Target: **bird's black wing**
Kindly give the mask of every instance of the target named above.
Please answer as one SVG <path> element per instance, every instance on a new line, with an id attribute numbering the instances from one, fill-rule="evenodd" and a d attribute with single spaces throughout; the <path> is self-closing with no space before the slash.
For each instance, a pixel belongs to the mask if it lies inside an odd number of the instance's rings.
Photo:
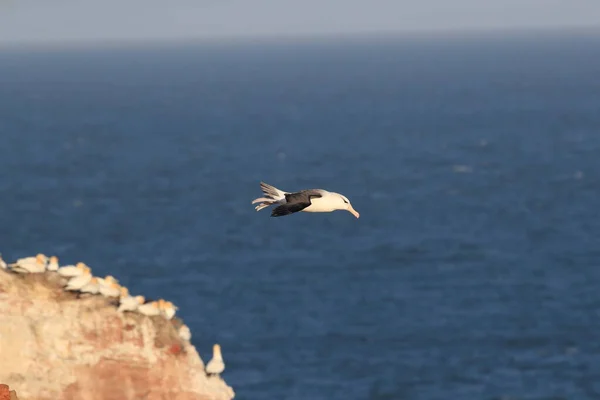
<path id="1" fill-rule="evenodd" d="M 293 193 L 288 193 L 285 195 L 286 203 L 279 206 L 274 209 L 271 214 L 272 217 L 276 217 L 288 215 L 293 213 L 298 212 L 306 208 L 311 205 L 311 199 L 314 198 L 322 197 L 322 194 L 320 192 L 313 190 L 306 190 L 302 191 Z"/>
<path id="2" fill-rule="evenodd" d="M 310 201 L 306 203 L 299 203 L 287 204 L 281 205 L 273 209 L 271 216 L 274 217 L 278 217 L 288 215 L 302 210 L 310 205 Z"/>

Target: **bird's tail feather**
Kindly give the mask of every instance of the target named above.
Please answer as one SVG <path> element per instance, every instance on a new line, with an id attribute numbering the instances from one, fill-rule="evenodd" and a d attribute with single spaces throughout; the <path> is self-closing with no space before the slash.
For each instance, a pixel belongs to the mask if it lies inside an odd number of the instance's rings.
<path id="1" fill-rule="evenodd" d="M 258 202 L 274 201 L 270 198 L 262 197 L 260 198 L 258 198 L 252 201 L 252 204 L 254 204 Z"/>
<path id="2" fill-rule="evenodd" d="M 271 205 L 277 203 L 273 201 L 268 201 L 270 202 L 264 202 L 260 204 L 255 207 L 256 211 L 260 211 L 262 209 L 270 206 Z"/>
<path id="3" fill-rule="evenodd" d="M 251 204 L 260 203 L 255 207 L 256 211 L 259 211 L 274 204 L 278 204 L 285 199 L 285 192 L 261 181 L 260 185 L 264 196 L 253 200 Z"/>
<path id="4" fill-rule="evenodd" d="M 256 211 L 259 211 L 264 208 L 268 207 L 273 204 L 275 204 L 279 201 L 264 197 L 262 197 L 256 199 L 252 201 L 252 204 L 259 202 L 261 203 L 259 204 L 255 207 Z"/>
<path id="5" fill-rule="evenodd" d="M 266 197 L 273 200 L 281 200 L 285 198 L 285 196 L 286 192 L 283 191 L 278 189 L 271 185 L 261 182 L 260 185 L 263 192 L 265 196 Z"/>

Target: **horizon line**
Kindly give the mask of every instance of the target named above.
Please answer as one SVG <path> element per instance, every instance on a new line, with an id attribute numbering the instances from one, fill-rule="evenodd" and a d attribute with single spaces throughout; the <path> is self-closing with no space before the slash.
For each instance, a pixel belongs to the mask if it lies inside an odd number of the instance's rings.
<path id="1" fill-rule="evenodd" d="M 498 39 L 510 37 L 561 35 L 568 36 L 593 36 L 600 35 L 600 25 L 580 26 L 530 27 L 482 28 L 476 27 L 457 29 L 445 29 L 419 30 L 415 29 L 405 30 L 368 30 L 360 32 L 332 32 L 267 34 L 256 33 L 244 36 L 236 35 L 217 35 L 201 37 L 178 37 L 116 38 L 106 39 L 96 38 L 61 40 L 62 39 L 46 40 L 0 41 L 0 50 L 12 49 L 27 50 L 43 49 L 88 48 L 140 47 L 170 45 L 219 44 L 272 43 L 350 40 L 373 39 L 442 39 L 450 40 L 457 39 L 470 39 L 477 35 L 476 39 Z"/>

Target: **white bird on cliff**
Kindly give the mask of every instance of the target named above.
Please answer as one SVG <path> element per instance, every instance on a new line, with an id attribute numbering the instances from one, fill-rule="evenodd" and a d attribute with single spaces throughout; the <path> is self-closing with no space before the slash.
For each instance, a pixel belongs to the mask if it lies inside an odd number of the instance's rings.
<path id="1" fill-rule="evenodd" d="M 65 288 L 66 291 L 78 291 L 90 283 L 93 277 L 90 271 L 86 270 L 82 275 L 71 278 Z"/>
<path id="2" fill-rule="evenodd" d="M 35 256 L 26 257 L 18 259 L 17 260 L 16 262 L 9 265 L 10 266 L 14 265 L 23 264 L 35 263 L 39 260 L 47 261 L 47 257 L 44 254 L 40 253 Z"/>
<path id="3" fill-rule="evenodd" d="M 52 256 L 51 255 L 50 260 L 46 268 L 47 268 L 48 271 L 52 271 L 53 272 L 58 271 L 59 267 L 58 257 L 56 256 Z"/>
<path id="4" fill-rule="evenodd" d="M 190 342 L 189 341 L 191 340 L 191 332 L 188 326 L 184 324 L 179 328 L 178 333 L 179 336 L 182 340 Z"/>
<path id="5" fill-rule="evenodd" d="M 88 283 L 79 290 L 80 293 L 98 294 L 100 286 L 97 277 L 92 277 L 89 283 Z M 77 278 L 72 278 L 75 279 Z"/>
<path id="6" fill-rule="evenodd" d="M 8 265 L 7 264 L 3 259 L 0 253 L 0 269 L 8 270 L 6 269 L 8 269 Z"/>
<path id="7" fill-rule="evenodd" d="M 30 257 L 19 259 L 14 263 L 9 265 L 12 271 L 19 273 L 42 273 L 46 271 L 46 265 L 48 260 L 46 256 L 40 253 L 35 256 L 37 257 Z"/>
<path id="8" fill-rule="evenodd" d="M 108 286 L 112 283 L 116 283 L 117 284 L 119 283 L 117 279 L 110 275 L 106 276 L 104 277 L 106 278 L 98 278 L 99 284 L 102 286 Z"/>
<path id="9" fill-rule="evenodd" d="M 129 291 L 127 287 L 121 286 L 120 289 L 120 298 L 121 300 L 125 298 L 131 297 Z"/>
<path id="10" fill-rule="evenodd" d="M 165 301 L 161 299 L 159 302 L 159 306 L 161 310 L 161 314 L 168 320 L 171 320 L 174 316 L 176 312 L 179 309 L 173 303 L 169 301 Z"/>
<path id="11" fill-rule="evenodd" d="M 89 267 L 84 263 L 82 262 L 78 262 L 75 266 L 71 265 L 64 266 L 59 268 L 58 269 L 57 271 L 60 276 L 65 277 L 73 277 L 82 275 L 86 270 L 91 271 Z"/>
<path id="12" fill-rule="evenodd" d="M 142 304 L 143 305 L 138 306 L 137 311 L 138 312 L 144 315 L 149 316 L 155 316 L 160 315 L 161 311 L 159 304 L 156 300 L 151 302 Z"/>
<path id="13" fill-rule="evenodd" d="M 106 297 L 119 297 L 121 294 L 121 285 L 118 284 L 116 279 L 109 275 L 103 279 L 100 279 L 100 294 Z"/>
<path id="14" fill-rule="evenodd" d="M 221 352 L 221 348 L 219 344 L 213 344 L 213 357 L 206 366 L 206 372 L 209 376 L 213 375 L 217 375 L 217 376 L 223 372 L 225 368 L 225 365 L 222 356 Z"/>
<path id="15" fill-rule="evenodd" d="M 145 297 L 140 295 L 135 296 L 125 296 L 120 298 L 120 304 L 117 310 L 118 312 L 122 313 L 126 311 L 130 311 L 132 312 L 137 310 L 139 306 L 145 303 Z"/>
<path id="16" fill-rule="evenodd" d="M 104 296 L 105 297 L 118 297 L 121 293 L 121 288 L 118 283 L 110 283 L 106 286 L 100 285 L 100 294 Z"/>

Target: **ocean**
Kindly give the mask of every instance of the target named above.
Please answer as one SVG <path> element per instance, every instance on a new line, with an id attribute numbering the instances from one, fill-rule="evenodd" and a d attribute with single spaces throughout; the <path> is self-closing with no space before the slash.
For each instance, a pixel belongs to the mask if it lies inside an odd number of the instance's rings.
<path id="1" fill-rule="evenodd" d="M 167 44 L 118 47 L 0 49 L 0 182 L 1 210 L 0 251 L 7 261 L 41 252 L 59 256 L 62 265 L 84 260 L 97 276 L 112 274 L 134 294 L 173 301 L 192 332 L 192 341 L 205 361 L 211 357 L 212 343 L 221 343 L 227 368 L 223 375 L 239 399 L 348 400 L 600 399 L 600 218 L 600 35 L 499 35 L 457 37 L 353 38 Z M 346 195 L 361 216 L 358 220 L 345 211 L 271 218 L 269 209 L 256 213 L 250 202 L 260 195 L 260 180 L 287 191 L 321 187 Z"/>

